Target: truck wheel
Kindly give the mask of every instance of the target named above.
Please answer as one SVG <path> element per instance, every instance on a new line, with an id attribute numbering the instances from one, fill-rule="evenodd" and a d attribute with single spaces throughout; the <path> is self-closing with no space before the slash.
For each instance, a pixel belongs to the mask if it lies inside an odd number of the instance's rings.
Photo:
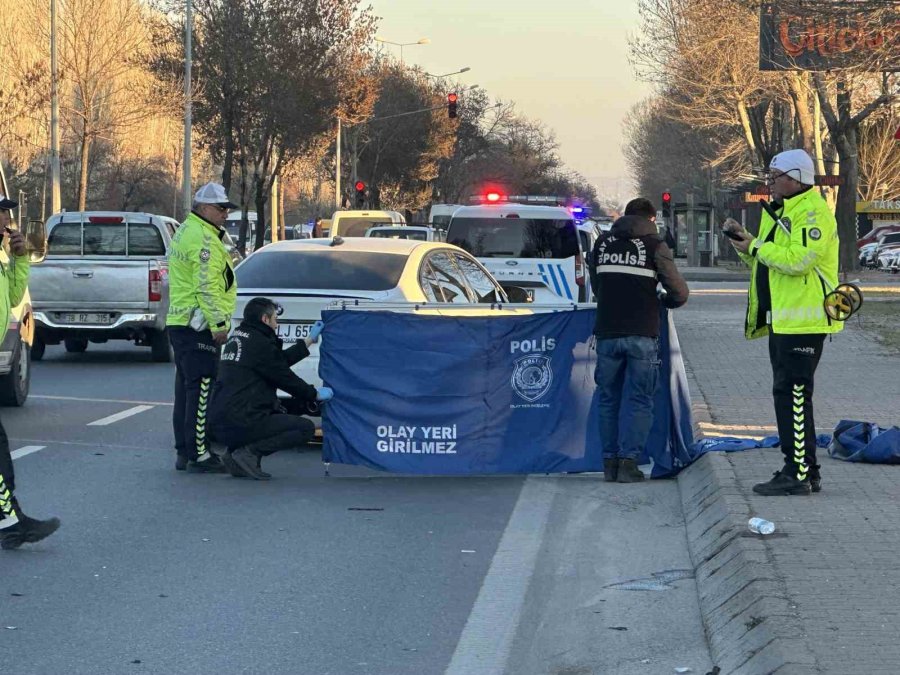
<path id="1" fill-rule="evenodd" d="M 153 362 L 164 363 L 168 363 L 172 361 L 174 356 L 172 348 L 169 339 L 167 330 L 153 332 L 150 338 L 150 343 L 152 358 Z"/>
<path id="2" fill-rule="evenodd" d="M 46 344 L 36 333 L 33 338 L 33 343 L 31 349 L 31 361 L 41 361 L 45 352 Z"/>
<path id="3" fill-rule="evenodd" d="M 86 351 L 88 346 L 88 340 L 86 339 L 67 338 L 64 341 L 66 351 L 70 353 L 82 353 Z"/>
<path id="4" fill-rule="evenodd" d="M 0 405 L 20 407 L 27 401 L 30 385 L 30 349 L 19 334 L 11 364 L 11 369 L 8 374 L 0 377 Z"/>

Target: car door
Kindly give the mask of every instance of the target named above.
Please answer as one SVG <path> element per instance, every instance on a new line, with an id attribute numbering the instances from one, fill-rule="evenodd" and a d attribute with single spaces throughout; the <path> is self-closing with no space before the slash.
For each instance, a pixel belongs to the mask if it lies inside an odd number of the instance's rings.
<path id="1" fill-rule="evenodd" d="M 446 304 L 473 304 L 474 302 L 464 274 L 460 269 L 453 252 L 440 250 L 429 254 L 423 261 L 420 271 L 420 284 L 425 297 L 431 302 Z"/>
<path id="2" fill-rule="evenodd" d="M 505 294 L 500 286 L 474 257 L 458 252 L 452 252 L 452 256 L 465 279 L 476 302 L 487 304 L 506 302 Z"/>

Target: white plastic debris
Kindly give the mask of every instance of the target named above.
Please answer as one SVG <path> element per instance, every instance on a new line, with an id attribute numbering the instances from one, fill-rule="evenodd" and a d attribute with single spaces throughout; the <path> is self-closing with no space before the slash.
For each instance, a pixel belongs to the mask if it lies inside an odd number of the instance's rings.
<path id="1" fill-rule="evenodd" d="M 692 668 L 688 667 L 675 667 L 675 672 L 679 674 L 683 674 L 692 672 Z"/>

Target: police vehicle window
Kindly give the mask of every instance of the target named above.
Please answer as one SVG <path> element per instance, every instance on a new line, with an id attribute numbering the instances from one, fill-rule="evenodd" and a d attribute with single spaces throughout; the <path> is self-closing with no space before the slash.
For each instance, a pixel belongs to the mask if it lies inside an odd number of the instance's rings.
<path id="1" fill-rule="evenodd" d="M 324 250 L 282 251 L 261 251 L 245 259 L 235 271 L 239 288 L 367 290 L 376 291 L 389 290 L 396 287 L 407 261 L 407 255 L 356 251 L 343 251 L 338 248 L 315 247 Z"/>
<path id="2" fill-rule="evenodd" d="M 368 229 L 374 226 L 381 225 L 389 225 L 393 222 L 388 218 L 376 218 L 350 217 L 348 218 L 342 218 L 338 221 L 339 235 L 343 237 L 364 237 Z"/>
<path id="3" fill-rule="evenodd" d="M 139 224 L 129 223 L 128 246 L 129 255 L 133 255 L 137 256 L 144 255 L 150 256 L 165 255 L 165 247 L 160 233 L 155 225 L 140 223 Z"/>
<path id="4" fill-rule="evenodd" d="M 444 297 L 434 271 L 430 264 L 427 261 L 422 264 L 419 277 L 419 284 L 427 300 L 431 302 L 445 302 Z"/>
<path id="5" fill-rule="evenodd" d="M 492 303 L 499 302 L 496 286 L 492 280 L 476 261 L 464 256 L 458 254 L 454 254 L 454 258 L 467 281 L 476 298 L 477 302 L 482 303 Z"/>
<path id="6" fill-rule="evenodd" d="M 60 223 L 51 229 L 48 236 L 48 255 L 81 255 L 81 227 L 80 223 Z"/>
<path id="7" fill-rule="evenodd" d="M 451 215 L 437 215 L 432 218 L 432 226 L 439 229 L 446 229 L 449 224 L 451 219 Z"/>
<path id="8" fill-rule="evenodd" d="M 579 246 L 574 222 L 569 220 L 500 218 L 453 218 L 446 237 L 449 242 L 462 248 L 476 257 L 519 258 L 544 258 L 565 259 L 579 254 Z"/>
<path id="9" fill-rule="evenodd" d="M 578 234 L 580 239 L 582 253 L 586 253 L 590 252 L 591 247 L 590 242 L 588 235 L 584 232 L 579 230 Z"/>
<path id="10" fill-rule="evenodd" d="M 462 274 L 455 262 L 447 252 L 438 252 L 431 255 L 428 260 L 434 272 L 444 302 L 458 304 L 471 304 L 471 300 Z"/>

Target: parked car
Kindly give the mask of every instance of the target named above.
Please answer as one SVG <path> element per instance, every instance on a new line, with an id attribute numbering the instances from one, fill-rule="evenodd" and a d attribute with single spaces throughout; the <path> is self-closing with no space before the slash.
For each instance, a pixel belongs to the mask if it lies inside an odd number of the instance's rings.
<path id="1" fill-rule="evenodd" d="M 48 240 L 47 259 L 31 271 L 31 291 L 34 298 L 35 337 L 31 357 L 40 361 L 46 345 L 64 343 L 67 351 L 75 353 L 85 352 L 90 342 L 104 343 L 110 340 L 129 340 L 140 346 L 150 347 L 154 362 L 169 362 L 172 356 L 165 324 L 168 307 L 168 268 L 167 257 L 172 235 L 180 223 L 170 218 L 148 213 L 111 212 L 71 212 L 54 215 L 47 223 Z"/>
<path id="2" fill-rule="evenodd" d="M 321 318 L 321 312 L 337 301 L 368 303 L 433 306 L 438 313 L 454 313 L 455 310 L 508 302 L 507 296 L 499 284 L 474 257 L 457 247 L 437 242 L 372 238 L 349 238 L 345 239 L 316 239 L 275 243 L 252 254 L 237 267 L 238 301 L 232 325 L 240 323 L 245 304 L 254 297 L 265 296 L 278 303 L 282 310 L 278 318 L 278 334 L 287 346 L 307 337 L 314 322 Z M 313 345 L 309 356 L 294 367 L 295 372 L 310 384 L 318 385 L 318 345 Z"/>
<path id="3" fill-rule="evenodd" d="M 334 212 L 328 231 L 322 233 L 322 237 L 364 237 L 367 230 L 374 226 L 407 225 L 403 215 L 396 211 L 362 210 L 339 210 Z"/>
<path id="4" fill-rule="evenodd" d="M 442 241 L 439 231 L 433 228 L 424 226 L 379 226 L 370 228 L 366 232 L 365 237 L 397 239 L 406 239 L 422 241 Z"/>
<path id="5" fill-rule="evenodd" d="M 859 262 L 862 268 L 873 268 L 877 267 L 877 257 L 878 243 L 876 242 L 865 244 L 859 251 Z"/>

